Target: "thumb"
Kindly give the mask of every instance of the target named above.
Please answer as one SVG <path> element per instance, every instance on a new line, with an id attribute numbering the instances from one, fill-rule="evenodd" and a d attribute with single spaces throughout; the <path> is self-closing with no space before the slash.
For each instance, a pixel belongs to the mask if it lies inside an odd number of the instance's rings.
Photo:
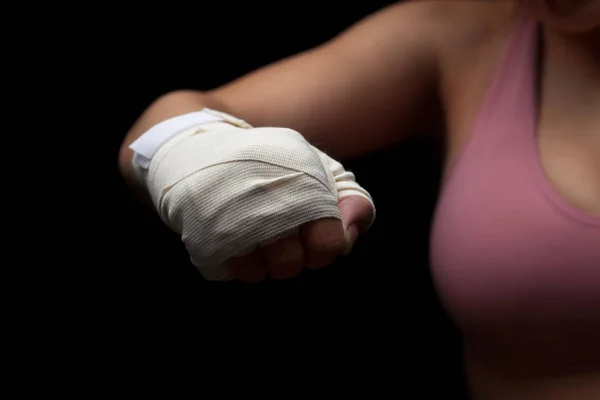
<path id="1" fill-rule="evenodd" d="M 348 252 L 356 241 L 360 233 L 366 231 L 372 223 L 374 214 L 374 208 L 371 202 L 362 196 L 347 196 L 339 199 L 339 207 L 342 218 L 342 222 L 348 246 Z"/>

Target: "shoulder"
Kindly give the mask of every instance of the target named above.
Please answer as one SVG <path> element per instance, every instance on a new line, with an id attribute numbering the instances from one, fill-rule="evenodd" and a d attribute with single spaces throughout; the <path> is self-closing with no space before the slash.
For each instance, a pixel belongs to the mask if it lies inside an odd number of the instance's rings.
<path id="1" fill-rule="evenodd" d="M 348 40 L 352 40 L 352 46 L 366 45 L 371 46 L 376 44 L 394 66 L 394 58 L 403 58 L 395 62 L 404 64 L 408 55 L 416 64 L 433 66 L 439 76 L 444 75 L 448 69 L 462 68 L 466 64 L 473 61 L 473 55 L 480 54 L 482 49 L 492 47 L 506 38 L 519 14 L 519 3 L 515 1 L 429 0 L 404 0 L 391 5 L 366 18 L 349 31 L 358 30 L 360 35 L 348 35 Z"/>
<path id="2" fill-rule="evenodd" d="M 399 32 L 410 32 L 422 38 L 427 38 L 442 47 L 451 43 L 460 43 L 464 44 L 476 42 L 504 26 L 518 14 L 519 6 L 517 1 L 484 1 L 462 0 L 405 0 L 393 4 L 366 18 L 364 23 L 375 18 L 379 21 L 378 27 L 390 33 Z"/>

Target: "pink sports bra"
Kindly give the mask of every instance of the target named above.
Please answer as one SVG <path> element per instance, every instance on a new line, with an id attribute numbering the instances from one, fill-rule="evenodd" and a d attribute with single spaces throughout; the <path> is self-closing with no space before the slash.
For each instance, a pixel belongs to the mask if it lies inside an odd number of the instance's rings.
<path id="1" fill-rule="evenodd" d="M 440 296 L 447 310 L 464 335 L 466 348 L 473 354 L 496 365 L 525 365 L 529 364 L 578 368 L 582 365 L 600 367 L 600 219 L 578 210 L 561 197 L 546 178 L 539 159 L 536 136 L 536 75 L 538 24 L 526 17 L 517 28 L 486 96 L 471 135 L 442 191 L 432 228 L 431 259 L 434 278 Z"/>

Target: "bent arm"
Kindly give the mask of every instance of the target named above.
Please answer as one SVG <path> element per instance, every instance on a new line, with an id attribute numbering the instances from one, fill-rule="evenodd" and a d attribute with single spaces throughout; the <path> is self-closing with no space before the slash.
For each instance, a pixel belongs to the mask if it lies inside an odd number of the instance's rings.
<path id="1" fill-rule="evenodd" d="M 366 18 L 323 45 L 256 70 L 223 86 L 207 92 L 181 91 L 166 94 L 158 99 L 145 110 L 124 139 L 119 158 L 120 170 L 128 183 L 135 185 L 131 163 L 132 153 L 127 146 L 152 126 L 168 118 L 207 107 L 226 112 L 244 120 L 255 126 L 276 126 L 292 128 L 303 134 L 307 140 L 337 159 L 359 156 L 400 141 L 412 133 L 438 109 L 436 88 L 438 74 L 434 35 L 436 24 L 432 2 L 414 1 L 390 6 Z"/>

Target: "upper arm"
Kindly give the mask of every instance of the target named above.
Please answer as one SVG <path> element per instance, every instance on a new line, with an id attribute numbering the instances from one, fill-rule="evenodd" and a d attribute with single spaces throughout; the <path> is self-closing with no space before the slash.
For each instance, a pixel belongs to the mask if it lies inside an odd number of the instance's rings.
<path id="1" fill-rule="evenodd" d="M 350 157 L 378 149 L 398 141 L 415 131 L 420 123 L 441 108 L 437 103 L 437 86 L 438 72 L 436 37 L 439 27 L 435 2 L 423 1 L 410 1 L 392 5 L 366 18 L 323 45 L 259 69 L 207 93 L 227 111 L 257 126 L 285 126 L 299 131 L 311 142 L 338 158 Z"/>

